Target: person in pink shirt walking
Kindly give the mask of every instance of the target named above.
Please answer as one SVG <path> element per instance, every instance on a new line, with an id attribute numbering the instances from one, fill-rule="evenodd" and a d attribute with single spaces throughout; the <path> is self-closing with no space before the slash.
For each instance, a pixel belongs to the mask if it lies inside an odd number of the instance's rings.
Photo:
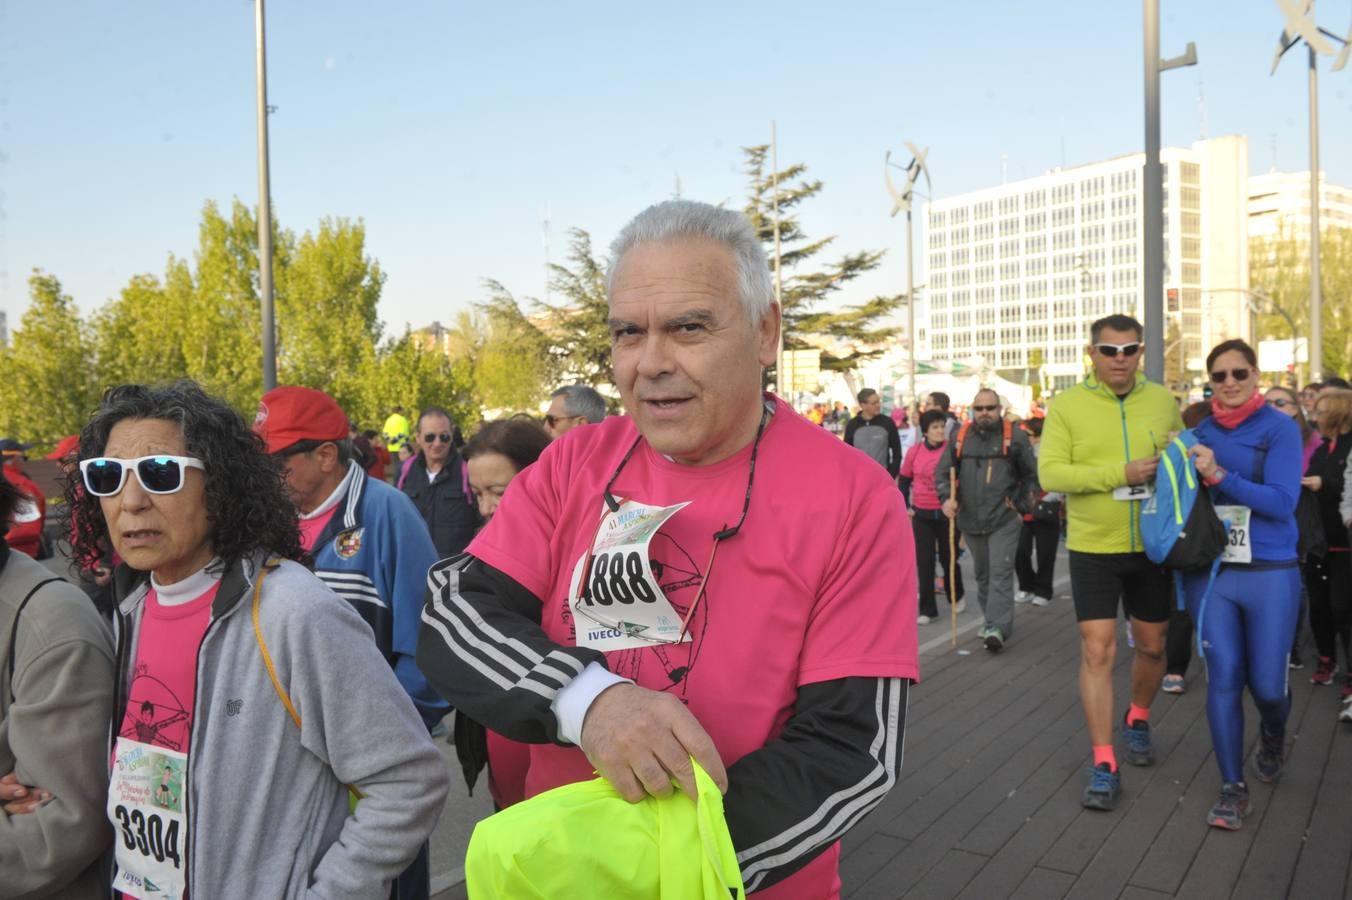
<path id="1" fill-rule="evenodd" d="M 934 409 L 921 413 L 919 426 L 923 436 L 921 441 L 909 448 L 900 470 L 903 488 L 909 493 L 911 522 L 915 541 L 917 578 L 919 587 L 918 624 L 927 625 L 938 616 L 934 562 L 937 554 L 941 564 L 944 589 L 951 604 L 956 596 L 957 611 L 962 612 L 965 606 L 961 571 L 953 569 L 948 521 L 942 510 L 943 499 L 938 496 L 935 486 L 935 470 L 947 444 L 946 439 L 947 416 L 941 410 Z M 950 571 L 955 573 L 954 584 L 948 584 Z M 955 530 L 953 540 L 955 545 L 959 535 Z"/>

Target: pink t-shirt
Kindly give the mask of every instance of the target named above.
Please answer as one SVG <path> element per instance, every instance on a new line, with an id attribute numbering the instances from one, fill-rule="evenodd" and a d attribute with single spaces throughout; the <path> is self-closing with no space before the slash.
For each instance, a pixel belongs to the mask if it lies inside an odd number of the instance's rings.
<path id="1" fill-rule="evenodd" d="M 791 715 L 799 686 L 851 676 L 918 678 L 914 554 L 902 496 L 884 469 L 778 402 L 760 444 L 748 516 L 739 534 L 720 543 L 710 583 L 691 623 L 692 642 L 606 653 L 609 669 L 645 687 L 670 692 L 683 700 L 711 735 L 726 765 L 774 740 Z M 601 521 L 603 488 L 638 435 L 629 417 L 612 417 L 597 426 L 569 433 L 511 482 L 497 514 L 467 549 L 476 557 L 506 573 L 543 600 L 542 625 L 553 641 L 576 644 L 567 589 Z M 692 501 L 662 526 L 648 547 L 653 571 L 676 612 L 684 615 L 702 583 L 715 531 L 737 523 L 745 496 L 751 447 L 711 466 L 685 466 L 664 458 L 642 442 L 611 489 L 615 495 L 658 507 Z M 562 784 L 594 778 L 592 766 L 578 748 L 533 744 L 525 791 L 529 797 Z M 836 888 L 835 848 L 763 896 L 826 897 Z"/>
<path id="2" fill-rule="evenodd" d="M 911 492 L 911 501 L 914 508 L 928 510 L 939 510 L 943 501 L 938 496 L 935 485 L 935 471 L 947 443 L 942 443 L 936 448 L 932 448 L 923 440 L 910 448 L 900 470 L 901 475 L 912 479 Z"/>
<path id="3" fill-rule="evenodd" d="M 136 655 L 126 708 L 119 735 L 186 753 L 195 697 L 198 651 L 210 618 L 211 603 L 219 586 L 219 580 L 214 580 L 210 588 L 196 598 L 180 605 L 166 606 L 160 603 L 156 592 L 152 587 L 145 601 L 145 608 L 136 639 Z"/>
<path id="4" fill-rule="evenodd" d="M 312 550 L 317 540 L 338 510 L 338 505 L 334 505 L 326 512 L 311 518 L 302 518 L 298 521 L 301 538 L 302 546 L 307 552 Z"/>

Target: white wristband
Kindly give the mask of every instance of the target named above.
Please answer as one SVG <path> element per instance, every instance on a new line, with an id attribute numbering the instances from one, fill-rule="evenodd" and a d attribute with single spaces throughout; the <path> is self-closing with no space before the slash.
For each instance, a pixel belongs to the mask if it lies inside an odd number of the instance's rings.
<path id="1" fill-rule="evenodd" d="M 586 713 L 591 704 L 600 693 L 617 683 L 633 683 L 631 679 L 624 678 L 611 672 L 597 662 L 590 662 L 582 672 L 557 692 L 551 704 L 551 710 L 558 720 L 558 738 L 580 746 L 582 728 Z"/>

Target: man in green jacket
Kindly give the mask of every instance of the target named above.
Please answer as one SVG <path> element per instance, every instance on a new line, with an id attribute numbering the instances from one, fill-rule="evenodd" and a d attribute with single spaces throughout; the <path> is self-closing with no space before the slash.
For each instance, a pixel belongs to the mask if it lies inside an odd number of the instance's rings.
<path id="1" fill-rule="evenodd" d="M 1116 649 L 1116 620 L 1119 603 L 1131 623 L 1135 640 L 1130 706 L 1122 723 L 1128 762 L 1148 767 L 1154 762 L 1148 711 L 1164 675 L 1164 644 L 1173 593 L 1167 573 L 1145 557 L 1139 526 L 1140 504 L 1150 496 L 1160 451 L 1183 426 L 1175 399 L 1163 386 L 1146 381 L 1138 371 L 1143 348 L 1143 327 L 1133 317 L 1117 314 L 1093 322 L 1089 351 L 1094 371 L 1085 381 L 1057 396 L 1051 404 L 1044 428 L 1039 460 L 1039 478 L 1043 489 L 1067 494 L 1069 568 L 1081 642 L 1080 692 L 1094 758 L 1082 803 L 1087 809 L 1113 809 L 1121 787 L 1113 744 L 1114 706 L 1111 678 Z"/>

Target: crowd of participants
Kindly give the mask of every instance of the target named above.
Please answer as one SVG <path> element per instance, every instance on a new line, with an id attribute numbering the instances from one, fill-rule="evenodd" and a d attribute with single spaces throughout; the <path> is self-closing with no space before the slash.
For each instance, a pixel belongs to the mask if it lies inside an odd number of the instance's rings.
<path id="1" fill-rule="evenodd" d="M 908 496 L 919 579 L 919 623 L 925 626 L 939 617 L 935 598 L 941 588 L 956 613 L 965 609 L 961 571 L 953 562 L 966 549 L 971 553 L 983 623 L 977 635 L 991 652 L 1002 650 L 1012 635 L 1016 603 L 1049 604 L 1057 546 L 1064 534 L 1068 546 L 1072 595 L 1081 636 L 1081 694 L 1093 758 L 1082 802 L 1089 809 L 1113 809 L 1122 790 L 1113 731 L 1118 727 L 1127 762 L 1142 767 L 1155 763 L 1149 709 L 1158 691 L 1184 694 L 1194 647 L 1205 648 L 1207 710 L 1222 786 L 1207 822 L 1236 830 L 1250 806 L 1242 762 L 1243 692 L 1247 687 L 1260 714 L 1260 737 L 1252 771 L 1263 782 L 1273 782 L 1284 767 L 1290 706 L 1288 672 L 1305 668 L 1306 610 L 1314 649 L 1312 685 L 1339 684 L 1338 720 L 1352 723 L 1352 569 L 1348 535 L 1352 516 L 1352 385 L 1335 377 L 1297 389 L 1279 385 L 1262 389 L 1256 353 L 1242 340 L 1224 341 L 1208 355 L 1206 399 L 1180 411 L 1174 397 L 1139 374 L 1143 329 L 1129 316 L 1109 316 L 1092 325 L 1091 376 L 1014 426 L 1000 396 L 986 388 L 973 395 L 966 423 L 950 413 L 947 395 L 930 394 L 912 428 L 898 411 L 883 415 L 877 391 L 865 389 L 842 437 L 888 470 Z M 1140 505 L 1149 502 L 1162 453 L 1186 427 L 1195 442 L 1188 451 L 1213 503 L 1229 517 L 1242 510 L 1243 531 L 1214 569 L 1172 573 L 1146 557 L 1140 527 Z M 1129 703 L 1120 721 L 1115 718 L 1111 682 L 1119 605 L 1134 654 Z"/>
<path id="2" fill-rule="evenodd" d="M 909 686 L 918 680 L 918 629 L 938 619 L 940 592 L 956 614 L 966 605 L 957 556 L 970 555 L 982 618 L 978 639 L 993 654 L 1010 645 L 1018 604 L 1050 604 L 1057 547 L 1064 530 L 1081 645 L 1080 686 L 1092 759 L 1082 805 L 1112 810 L 1121 792 L 1114 728 L 1131 765 L 1154 763 L 1149 710 L 1158 690 L 1183 691 L 1194 627 L 1208 667 L 1207 708 L 1223 786 L 1207 821 L 1237 829 L 1249 803 L 1241 756 L 1245 686 L 1261 713 L 1257 777 L 1276 780 L 1286 759 L 1287 667 L 1301 667 L 1301 599 L 1307 596 L 1317 684 L 1332 684 L 1342 647 L 1342 719 L 1352 719 L 1352 672 L 1348 667 L 1351 388 L 1343 381 L 1260 393 L 1257 359 L 1246 343 L 1225 341 L 1206 360 L 1215 397 L 1190 411 L 1190 456 L 1218 506 L 1245 510 L 1249 555 L 1224 561 L 1214 579 L 1184 572 L 1177 607 L 1172 577 L 1142 554 L 1139 519 L 1161 456 L 1185 425 L 1173 396 L 1139 374 L 1142 327 L 1121 314 L 1093 323 L 1090 376 L 1020 423 L 992 389 L 977 390 L 961 417 L 940 392 L 909 416 L 883 413 L 877 391 L 800 416 L 762 387 L 780 326 L 759 241 L 737 213 L 674 200 L 643 211 L 616 238 L 607 275 L 615 384 L 628 415 L 607 417 L 604 398 L 584 385 L 556 390 L 542 422 L 525 414 L 485 423 L 466 440 L 445 408 L 394 409 L 379 430 L 360 430 L 327 392 L 289 385 L 264 394 L 252 423 L 190 381 L 110 388 L 84 428 L 54 451 L 67 476 L 61 520 L 72 580 L 35 561 L 50 552 L 42 493 L 22 474 L 28 446 L 6 438 L 0 566 L 0 881 L 19 896 L 428 897 L 428 842 L 449 792 L 446 768 L 434 741 L 455 709 L 453 741 L 470 789 L 485 769 L 496 809 L 599 773 L 625 801 L 696 792 L 697 775 L 717 784 L 744 888 L 763 897 L 837 897 L 839 841 L 897 782 Z M 1120 607 L 1135 636 L 1129 705 L 1118 723 L 1111 682 Z M 826 477 L 833 491 L 802 492 Z"/>

